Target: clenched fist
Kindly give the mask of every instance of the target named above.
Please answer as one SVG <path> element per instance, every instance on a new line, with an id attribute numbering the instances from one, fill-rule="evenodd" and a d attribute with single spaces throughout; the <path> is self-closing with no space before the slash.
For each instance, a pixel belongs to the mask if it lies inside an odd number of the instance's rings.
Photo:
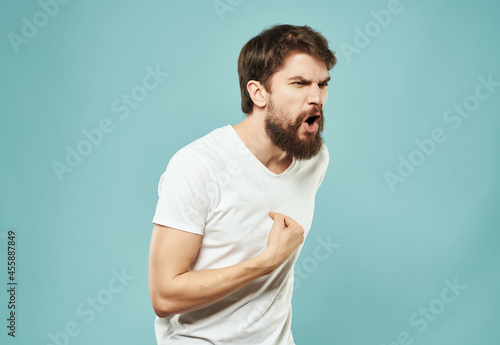
<path id="1" fill-rule="evenodd" d="M 275 212 L 270 212 L 269 216 L 275 221 L 270 231 L 267 244 L 266 252 L 270 260 L 269 263 L 273 271 L 287 260 L 304 241 L 304 228 L 293 219 L 285 215 Z"/>

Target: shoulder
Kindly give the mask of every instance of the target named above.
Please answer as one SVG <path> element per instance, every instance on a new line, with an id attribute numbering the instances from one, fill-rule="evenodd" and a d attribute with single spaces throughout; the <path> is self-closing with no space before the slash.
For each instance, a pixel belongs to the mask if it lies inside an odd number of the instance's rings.
<path id="1" fill-rule="evenodd" d="M 195 171 L 205 170 L 218 160 L 217 158 L 223 156 L 223 151 L 226 144 L 224 140 L 227 135 L 227 127 L 220 127 L 201 137 L 195 140 L 178 150 L 170 159 L 167 169 L 174 166 L 184 169 L 192 169 Z"/>

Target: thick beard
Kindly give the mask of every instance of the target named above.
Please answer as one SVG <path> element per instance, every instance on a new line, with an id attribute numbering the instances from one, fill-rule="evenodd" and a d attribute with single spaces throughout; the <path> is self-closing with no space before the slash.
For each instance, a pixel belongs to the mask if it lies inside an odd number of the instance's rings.
<path id="1" fill-rule="evenodd" d="M 274 105 L 270 99 L 266 109 L 265 129 L 273 144 L 294 158 L 301 160 L 307 160 L 317 155 L 321 149 L 323 142 L 321 135 L 324 127 L 324 118 L 322 108 L 301 112 L 294 123 L 284 123 L 285 115 L 282 111 L 278 114 Z M 310 116 L 318 113 L 318 109 L 321 115 L 319 123 L 318 131 L 312 133 L 304 132 L 308 139 L 301 140 L 299 136 L 299 131 L 305 119 Z"/>

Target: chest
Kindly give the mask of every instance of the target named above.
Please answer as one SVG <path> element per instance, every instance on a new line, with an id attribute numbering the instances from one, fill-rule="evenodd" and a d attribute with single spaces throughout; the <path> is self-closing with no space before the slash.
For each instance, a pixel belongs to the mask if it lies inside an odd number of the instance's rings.
<path id="1" fill-rule="evenodd" d="M 242 173 L 234 175 L 223 184 L 218 184 L 218 188 L 213 190 L 214 204 L 207 218 L 200 254 L 204 255 L 200 259 L 215 260 L 209 263 L 213 267 L 222 267 L 240 262 L 256 256 L 266 248 L 268 235 L 274 221 L 269 216 L 270 211 L 282 213 L 292 218 L 304 227 L 306 236 L 310 229 L 313 217 L 315 192 L 314 182 L 305 180 L 299 176 L 285 180 L 264 175 L 250 174 Z M 208 256 L 211 252 L 213 256 Z"/>

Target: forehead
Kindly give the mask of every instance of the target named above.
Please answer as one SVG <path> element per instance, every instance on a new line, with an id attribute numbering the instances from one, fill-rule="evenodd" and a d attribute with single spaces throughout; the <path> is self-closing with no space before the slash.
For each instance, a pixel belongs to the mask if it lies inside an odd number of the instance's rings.
<path id="1" fill-rule="evenodd" d="M 285 58 L 285 59 L 281 68 L 273 75 L 273 79 L 290 78 L 296 76 L 300 76 L 315 81 L 322 81 L 329 77 L 328 70 L 325 64 L 320 60 L 314 56 L 303 53 L 295 53 Z"/>

